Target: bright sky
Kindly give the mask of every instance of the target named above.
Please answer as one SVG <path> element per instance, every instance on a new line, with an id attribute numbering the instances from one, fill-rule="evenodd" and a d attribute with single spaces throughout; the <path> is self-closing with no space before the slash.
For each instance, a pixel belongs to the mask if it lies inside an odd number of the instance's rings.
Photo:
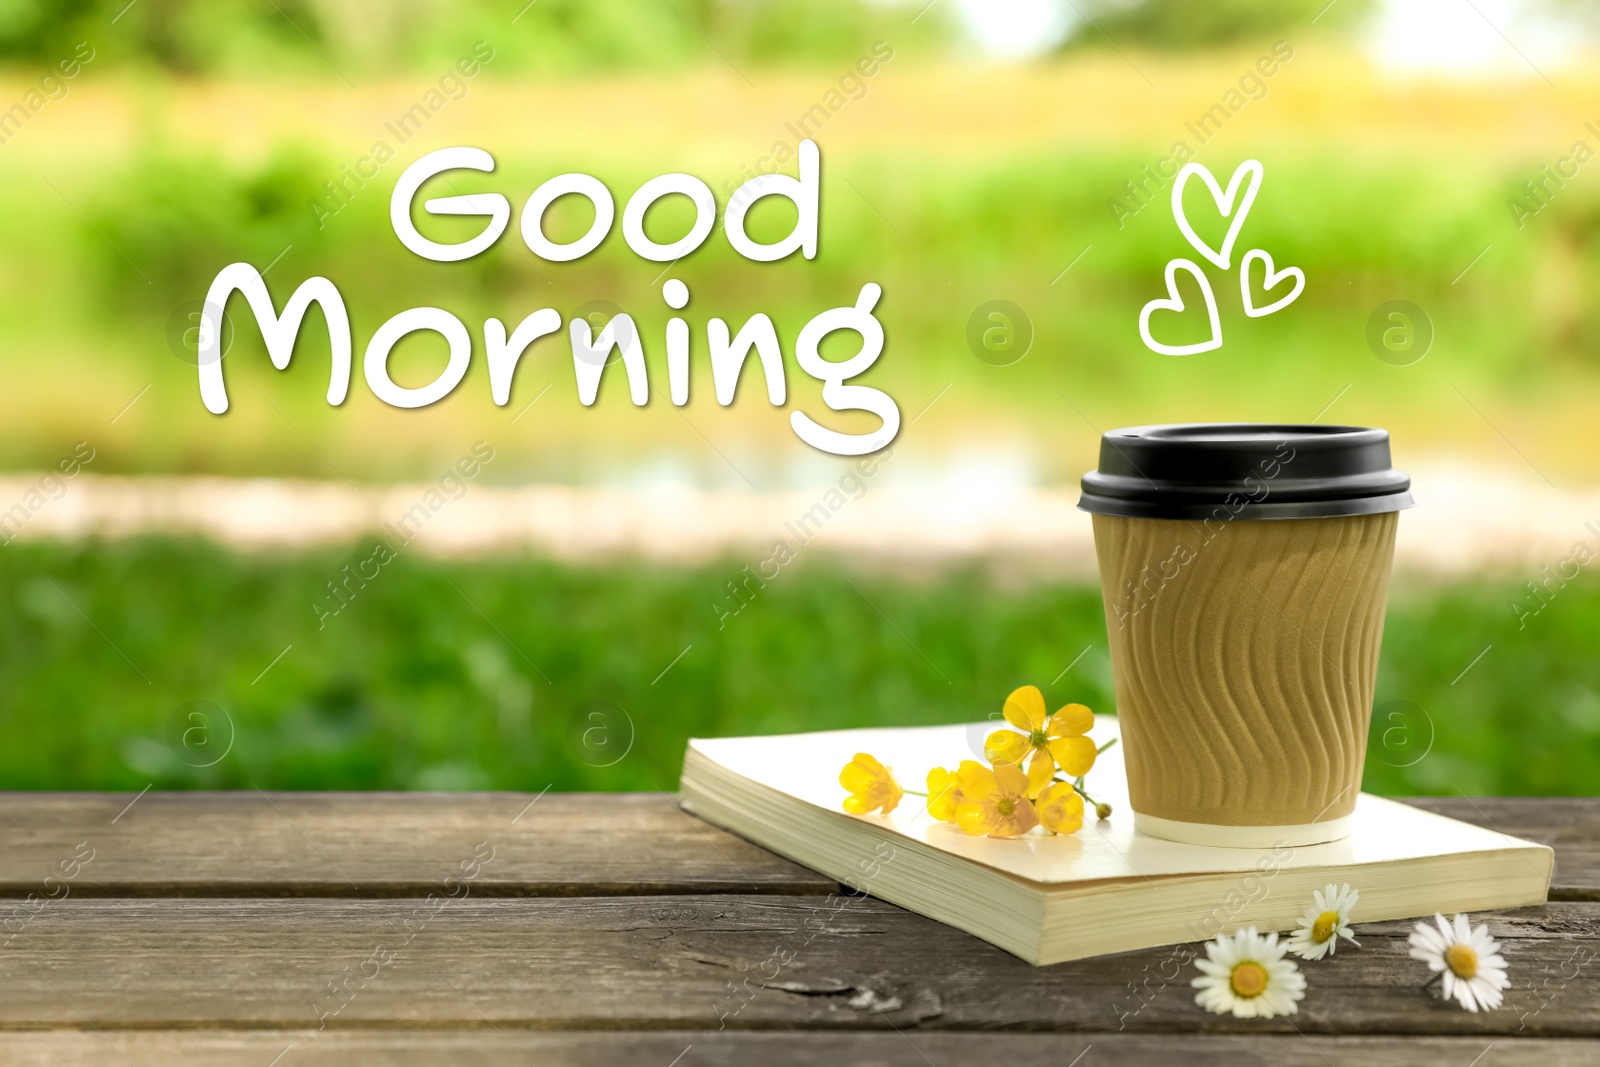
<path id="1" fill-rule="evenodd" d="M 1078 20 L 1066 0 L 956 0 L 962 15 L 984 49 L 992 55 L 1011 58 L 1025 58 L 1048 50 L 1061 42 Z"/>
<path id="2" fill-rule="evenodd" d="M 1574 56 L 1585 36 L 1558 22 L 1531 0 L 1384 0 L 1367 34 L 1367 49 L 1379 64 L 1404 72 L 1474 74 L 1496 71 L 1537 77 L 1537 71 L 1560 65 Z M 951 0 L 985 51 L 998 57 L 1025 58 L 1045 52 L 1060 43 L 1080 22 L 1073 0 Z"/>
<path id="3" fill-rule="evenodd" d="M 1537 76 L 1538 70 L 1558 66 L 1574 55 L 1584 36 L 1522 0 L 1387 0 L 1369 48 L 1376 61 L 1395 69 L 1463 74 L 1491 70 Z"/>

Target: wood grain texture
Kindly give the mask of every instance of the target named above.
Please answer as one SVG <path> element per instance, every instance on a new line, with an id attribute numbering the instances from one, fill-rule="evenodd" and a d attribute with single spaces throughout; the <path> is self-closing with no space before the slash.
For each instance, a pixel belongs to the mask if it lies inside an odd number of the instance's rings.
<path id="1" fill-rule="evenodd" d="M 42 908 L 0 953 L 0 1028 L 270 1028 L 519 1027 L 541 1029 L 982 1029 L 1151 1032 L 1595 1036 L 1600 1013 L 1600 904 L 1555 904 L 1484 916 L 1492 933 L 1503 941 L 1514 984 L 1502 1010 L 1474 1015 L 1422 993 L 1426 969 L 1407 955 L 1408 922 L 1359 925 L 1360 948 L 1307 967 L 1314 993 L 1291 1020 L 1237 1020 L 1203 1013 L 1192 1001 L 1193 947 L 1151 950 L 1036 969 L 975 938 L 873 899 L 753 895 L 461 899 L 431 908 L 413 900 L 65 899 Z"/>
<path id="2" fill-rule="evenodd" d="M 244 791 L 128 794 L 0 794 L 0 896 L 62 895 L 57 884 L 44 882 L 87 843 L 94 857 L 67 882 L 70 896 L 419 896 L 436 889 L 481 842 L 489 842 L 495 856 L 473 883 L 476 895 L 593 895 L 619 893 L 828 893 L 836 883 L 680 811 L 672 798 L 661 794 L 361 793 L 270 793 Z"/>
<path id="3" fill-rule="evenodd" d="M 87 841 L 95 856 L 70 883 L 71 896 L 405 896 L 425 894 L 481 841 L 490 840 L 497 852 L 474 888 L 477 895 L 597 895 L 615 893 L 771 892 L 825 894 L 837 888 L 832 881 L 680 811 L 670 798 L 657 794 L 526 794 L 151 792 L 132 803 L 136 794 L 0 793 L 0 898 L 44 893 L 43 879 Z M 1600 798 L 1411 797 L 1406 803 L 1556 848 L 1552 900 L 1600 900 Z"/>
<path id="4" fill-rule="evenodd" d="M 1572 902 L 1481 917 L 1504 942 L 1514 984 L 1501 1011 L 1474 1016 L 1421 994 L 1422 966 L 1406 957 L 1406 923 L 1358 925 L 1362 948 L 1307 967 L 1313 993 L 1292 1020 L 1242 1021 L 1203 1014 L 1192 1002 L 1190 947 L 1141 952 L 1033 969 L 985 943 L 873 899 L 837 897 L 833 883 L 684 814 L 662 795 L 149 793 L 117 795 L 0 795 L 0 894 L 0 1011 L 0 1063 L 250 1065 L 436 1064 L 763 1064 L 856 1062 L 923 1067 L 978 1059 L 1020 1065 L 1168 1063 L 1207 1064 L 1591 1064 L 1600 1059 L 1600 902 L 1600 862 L 1600 799 L 1417 798 L 1416 805 L 1555 847 L 1554 897 Z M 86 842 L 95 855 L 64 882 L 59 864 Z M 466 875 L 487 841 L 494 857 Z"/>
<path id="5" fill-rule="evenodd" d="M 281 1054 L 280 1067 L 347 1067 L 352 1064 L 382 1064 L 394 1067 L 437 1067 L 441 1064 L 471 1064 L 475 1067 L 573 1067 L 596 1064 L 665 1067 L 810 1067 L 821 1064 L 871 1064 L 877 1067 L 926 1067 L 930 1064 L 1003 1063 L 1010 1067 L 1121 1067 L 1138 1064 L 1182 1064 L 1186 1067 L 1329 1067 L 1466 1067 L 1476 1061 L 1484 1067 L 1590 1067 L 1600 1060 L 1600 1041 L 1536 1039 L 1493 1040 L 1474 1038 L 1324 1036 L 969 1034 L 952 1033 L 612 1032 L 550 1033 L 501 1028 L 470 1031 L 270 1031 L 196 1032 L 146 1031 L 60 1032 L 0 1035 L 0 1061 L 68 1067 L 128 1063 L 185 1067 L 264 1067 Z"/>

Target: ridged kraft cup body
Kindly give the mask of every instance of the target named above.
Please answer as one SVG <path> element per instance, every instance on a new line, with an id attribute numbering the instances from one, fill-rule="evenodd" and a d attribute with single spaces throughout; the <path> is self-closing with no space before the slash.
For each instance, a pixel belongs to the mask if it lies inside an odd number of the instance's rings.
<path id="1" fill-rule="evenodd" d="M 1364 516 L 1221 522 L 1093 516 L 1132 807 L 1139 813 L 1178 822 L 1231 826 L 1276 826 L 1328 822 L 1352 813 L 1360 787 L 1398 515 L 1393 512 Z"/>
<path id="2" fill-rule="evenodd" d="M 1332 840 L 1347 833 L 1360 788 L 1398 513 L 1412 504 L 1409 477 L 1391 466 L 1388 433 L 1378 428 L 1302 424 L 1189 424 L 1118 429 L 1103 436 L 1098 469 L 1085 475 L 1079 507 L 1092 512 L 1132 807 L 1141 831 L 1192 843 L 1254 847 Z"/>

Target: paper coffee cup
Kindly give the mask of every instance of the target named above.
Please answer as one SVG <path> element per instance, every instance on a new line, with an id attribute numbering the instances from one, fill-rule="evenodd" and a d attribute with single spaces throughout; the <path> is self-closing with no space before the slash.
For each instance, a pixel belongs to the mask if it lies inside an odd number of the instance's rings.
<path id="1" fill-rule="evenodd" d="M 1412 504 L 1409 477 L 1391 467 L 1387 432 L 1376 429 L 1315 425 L 1195 424 L 1122 429 L 1103 435 L 1099 468 L 1084 477 L 1080 507 L 1092 513 L 1130 794 L 1137 829 L 1154 836 L 1199 844 L 1251 847 L 1318 843 L 1347 835 L 1361 781 L 1398 513 Z"/>

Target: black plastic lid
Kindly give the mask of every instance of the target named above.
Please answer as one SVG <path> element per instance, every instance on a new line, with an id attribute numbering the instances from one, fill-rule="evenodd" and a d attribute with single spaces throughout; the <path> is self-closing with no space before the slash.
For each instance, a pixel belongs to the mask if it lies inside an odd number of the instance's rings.
<path id="1" fill-rule="evenodd" d="M 1409 476 L 1392 468 L 1388 432 L 1382 429 L 1308 424 L 1217 423 L 1158 425 L 1119 429 L 1103 434 L 1098 469 L 1083 476 L 1079 508 L 1095 514 L 1168 519 L 1229 518 L 1251 520 L 1366 515 L 1413 507 Z"/>

